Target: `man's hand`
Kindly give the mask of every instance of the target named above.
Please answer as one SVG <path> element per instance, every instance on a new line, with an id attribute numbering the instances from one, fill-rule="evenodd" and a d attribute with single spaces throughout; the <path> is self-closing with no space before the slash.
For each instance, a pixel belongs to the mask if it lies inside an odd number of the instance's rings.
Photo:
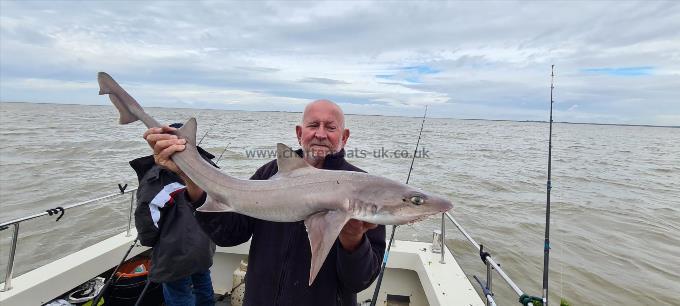
<path id="1" fill-rule="evenodd" d="M 180 139 L 175 135 L 167 134 L 177 129 L 168 126 L 164 126 L 160 128 L 151 128 L 146 131 L 143 136 L 153 151 L 154 159 L 156 164 L 169 170 L 181 176 L 181 171 L 169 157 L 176 152 L 183 151 L 185 148 L 186 141 L 184 139 Z"/>
<path id="2" fill-rule="evenodd" d="M 341 244 L 346 251 L 353 252 L 358 248 L 361 241 L 365 232 L 369 230 L 377 227 L 377 224 L 374 224 L 354 219 L 350 219 L 345 225 L 339 235 L 339 239 Z"/>
<path id="3" fill-rule="evenodd" d="M 153 150 L 154 160 L 156 164 L 177 174 L 182 178 L 187 188 L 187 194 L 190 200 L 194 201 L 200 198 L 203 194 L 203 190 L 192 182 L 177 166 L 170 157 L 175 153 L 183 151 L 185 148 L 186 140 L 179 138 L 175 135 L 167 133 L 178 129 L 168 126 L 164 126 L 160 128 L 149 128 L 142 136 Z"/>

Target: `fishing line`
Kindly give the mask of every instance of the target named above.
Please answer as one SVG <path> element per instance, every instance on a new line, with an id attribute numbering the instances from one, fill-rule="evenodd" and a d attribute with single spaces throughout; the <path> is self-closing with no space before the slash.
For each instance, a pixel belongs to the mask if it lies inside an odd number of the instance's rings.
<path id="1" fill-rule="evenodd" d="M 389 255 L 397 226 L 393 224 L 392 230 L 387 248 L 384 254 L 382 263 L 379 275 L 377 281 L 375 289 L 371 301 L 371 306 L 375 306 L 377 301 L 377 297 L 380 289 L 386 266 Z M 411 174 L 418 149 L 419 144 L 421 137 L 426 117 L 427 111 L 428 106 L 426 105 L 424 114 L 422 120 L 420 129 L 416 145 L 406 180 L 406 184 L 408 184 L 410 179 Z"/>

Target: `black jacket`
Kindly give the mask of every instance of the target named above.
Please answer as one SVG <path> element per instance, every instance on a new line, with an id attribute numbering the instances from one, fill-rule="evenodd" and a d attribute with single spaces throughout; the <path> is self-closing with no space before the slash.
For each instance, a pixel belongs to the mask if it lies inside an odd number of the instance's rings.
<path id="1" fill-rule="evenodd" d="M 215 250 L 215 245 L 201 229 L 193 215 L 195 208 L 181 195 L 185 188 L 181 179 L 175 174 L 156 165 L 152 155 L 132 160 L 130 164 L 138 175 L 139 185 L 137 192 L 137 206 L 135 212 L 135 224 L 140 242 L 144 246 L 153 247 L 149 279 L 157 283 L 170 282 L 200 272 L 207 271 L 212 265 L 212 260 Z M 215 157 L 201 150 L 205 157 L 209 159 Z"/>
<path id="2" fill-rule="evenodd" d="M 304 222 L 273 222 L 260 220 L 236 213 L 204 213 L 197 211 L 195 215 L 199 223 L 216 244 L 222 246 L 235 246 L 251 239 L 244 306 L 292 305 L 297 306 L 312 305 L 356 305 L 356 293 L 367 288 L 378 275 L 385 248 L 385 227 L 381 225 L 374 229 L 367 231 L 358 249 L 351 253 L 347 252 L 337 240 L 311 287 L 308 285 L 311 254 L 310 247 Z M 346 162 L 343 151 L 327 156 L 323 168 L 331 170 L 364 171 Z M 276 159 L 258 169 L 251 179 L 266 180 L 278 171 Z M 302 150 L 297 150 L 299 156 Z"/>

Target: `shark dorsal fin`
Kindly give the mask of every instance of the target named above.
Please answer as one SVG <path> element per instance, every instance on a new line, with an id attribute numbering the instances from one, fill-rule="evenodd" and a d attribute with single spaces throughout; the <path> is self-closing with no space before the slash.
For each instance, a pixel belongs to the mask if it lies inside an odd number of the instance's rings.
<path id="1" fill-rule="evenodd" d="M 305 160 L 297 155 L 298 154 L 285 144 L 279 143 L 277 145 L 277 159 L 278 173 L 281 174 L 289 172 L 297 169 L 311 167 Z"/>
<path id="2" fill-rule="evenodd" d="M 187 141 L 195 146 L 196 144 L 196 138 L 197 124 L 196 119 L 192 117 L 177 131 L 177 135 L 182 137 L 186 139 Z"/>

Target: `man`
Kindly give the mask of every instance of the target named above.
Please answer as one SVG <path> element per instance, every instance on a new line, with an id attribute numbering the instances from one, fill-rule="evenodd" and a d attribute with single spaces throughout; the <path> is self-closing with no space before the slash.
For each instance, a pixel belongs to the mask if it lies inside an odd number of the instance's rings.
<path id="1" fill-rule="evenodd" d="M 137 192 L 137 207 L 135 211 L 135 223 L 141 245 L 152 247 L 151 266 L 149 273 L 149 281 L 162 284 L 165 305 L 172 306 L 214 306 L 214 296 L 210 274 L 215 245 L 201 229 L 193 215 L 196 208 L 186 201 L 176 201 L 177 197 L 184 189 L 183 181 L 176 174 L 157 166 L 152 155 L 133 160 L 129 163 L 138 175 L 139 185 Z M 197 147 L 202 156 L 209 162 L 215 156 Z M 182 124 L 172 124 L 172 128 L 179 128 Z"/>
<path id="2" fill-rule="evenodd" d="M 215 243 L 221 246 L 235 246 L 251 239 L 244 305 L 356 305 L 356 293 L 368 287 L 377 276 L 385 248 L 385 227 L 351 219 L 344 227 L 312 285 L 308 285 L 311 253 L 306 231 L 303 221 L 287 223 L 265 221 L 234 213 L 209 213 L 195 212 L 198 222 Z M 344 127 L 344 115 L 339 106 L 329 100 L 318 100 L 306 105 L 300 125 L 296 126 L 297 139 L 302 148 L 296 152 L 315 168 L 332 170 L 363 171 L 344 160 L 344 147 L 350 135 L 349 129 Z M 147 130 L 144 136 L 154 150 L 157 163 L 180 174 L 187 183 L 186 198 L 198 206 L 205 201 L 205 193 L 188 179 L 169 158 L 174 153 L 184 149 L 185 140 L 172 135 L 161 133 L 172 130 L 166 127 Z M 278 169 L 275 159 L 258 169 L 251 179 L 264 180 L 274 175 Z"/>

